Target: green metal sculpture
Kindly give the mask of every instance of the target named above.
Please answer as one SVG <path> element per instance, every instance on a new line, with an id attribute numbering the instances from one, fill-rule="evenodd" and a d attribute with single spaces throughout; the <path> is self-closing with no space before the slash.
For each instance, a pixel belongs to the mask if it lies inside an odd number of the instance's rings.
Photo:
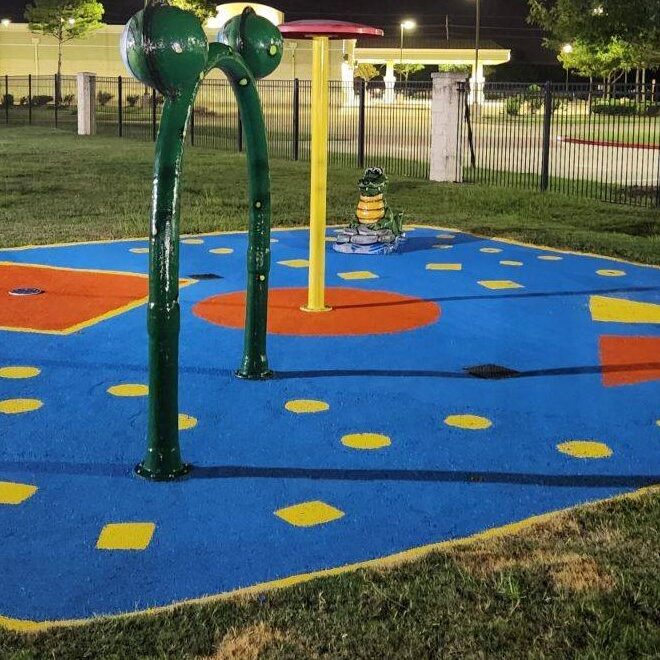
<path id="1" fill-rule="evenodd" d="M 156 145 L 150 232 L 148 330 L 149 336 L 149 381 L 148 448 L 145 460 L 136 467 L 137 474 L 152 480 L 170 480 L 187 474 L 191 467 L 182 462 L 178 438 L 178 350 L 180 319 L 179 296 L 179 228 L 182 158 L 187 129 L 199 87 L 205 76 L 214 68 L 220 68 L 231 82 L 236 97 L 245 134 L 248 171 L 248 189 L 250 205 L 247 264 L 248 268 L 244 353 L 237 376 L 258 380 L 270 376 L 266 352 L 267 299 L 270 262 L 270 179 L 265 124 L 255 80 L 272 73 L 282 58 L 283 40 L 277 27 L 248 8 L 240 15 L 227 22 L 218 37 L 219 43 L 209 44 L 199 20 L 192 14 L 158 0 L 150 2 L 127 23 L 122 38 L 122 54 L 127 67 L 137 79 L 161 93 L 165 98 Z"/>

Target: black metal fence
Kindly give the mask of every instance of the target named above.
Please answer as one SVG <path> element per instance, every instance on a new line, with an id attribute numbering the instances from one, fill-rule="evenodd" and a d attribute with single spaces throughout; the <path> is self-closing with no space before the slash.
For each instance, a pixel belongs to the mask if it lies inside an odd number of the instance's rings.
<path id="1" fill-rule="evenodd" d="M 431 82 L 397 82 L 393 88 L 386 89 L 382 82 L 357 83 L 330 82 L 329 161 L 333 163 L 362 168 L 371 165 L 380 165 L 393 173 L 423 178 L 429 177 Z M 155 140 L 163 102 L 162 96 L 130 77 L 96 77 L 96 124 L 98 134 L 146 140 Z M 270 153 L 273 157 L 309 161 L 311 132 L 311 85 L 309 81 L 265 81 L 258 82 L 268 133 Z M 53 126 L 75 130 L 77 118 L 76 76 L 62 76 L 60 102 L 56 103 L 56 77 L 23 77 L 5 76 L 4 81 L 4 123 L 11 125 L 28 124 Z M 197 98 L 189 131 L 189 140 L 194 145 L 239 152 L 243 150 L 243 132 L 231 86 L 226 79 L 208 79 L 203 82 Z"/>
<path id="2" fill-rule="evenodd" d="M 552 190 L 615 202 L 644 206 L 660 206 L 660 89 L 653 85 L 630 85 L 550 84 L 486 84 L 471 90 L 466 83 L 459 86 L 462 108 L 459 119 L 458 134 L 461 153 L 458 162 L 457 180 L 490 184 Z"/>
<path id="3" fill-rule="evenodd" d="M 10 125 L 24 125 L 49 126 L 72 131 L 77 131 L 77 82 L 75 76 L 61 76 L 58 84 L 57 76 L 4 76 L 0 81 L 1 116 L 0 121 Z"/>

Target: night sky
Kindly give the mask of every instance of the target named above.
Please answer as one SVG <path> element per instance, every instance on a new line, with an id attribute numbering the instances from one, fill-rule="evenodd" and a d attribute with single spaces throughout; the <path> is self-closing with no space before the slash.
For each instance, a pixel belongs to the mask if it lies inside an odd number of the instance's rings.
<path id="1" fill-rule="evenodd" d="M 474 35 L 474 0 L 446 0 L 442 2 L 427 0 L 335 0 L 325 3 L 314 0 L 261 0 L 263 4 L 269 4 L 284 12 L 288 20 L 307 18 L 334 18 L 371 24 L 383 28 L 387 36 L 397 37 L 401 19 L 414 18 L 419 26 L 415 33 L 420 37 L 444 39 L 446 35 L 446 16 L 449 15 L 450 39 L 472 39 Z M 555 55 L 541 47 L 542 32 L 526 23 L 527 9 L 527 0 L 482 0 L 481 5 L 482 20 L 481 29 L 482 38 L 495 41 L 502 46 L 513 50 L 514 59 L 534 63 L 556 63 Z M 143 7 L 143 0 L 102 0 L 105 7 L 104 23 L 123 24 L 134 12 Z M 28 3 L 23 0 L 2 0 L 1 14 L 15 21 L 22 21 L 24 7 Z"/>

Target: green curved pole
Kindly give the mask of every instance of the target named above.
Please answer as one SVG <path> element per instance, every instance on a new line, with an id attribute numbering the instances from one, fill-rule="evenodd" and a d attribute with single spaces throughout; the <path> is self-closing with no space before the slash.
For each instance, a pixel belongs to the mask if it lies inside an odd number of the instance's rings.
<path id="1" fill-rule="evenodd" d="M 200 83 L 176 96 L 166 96 L 156 144 L 150 236 L 150 278 L 148 314 L 149 358 L 148 444 L 146 457 L 136 468 L 136 474 L 152 480 L 170 480 L 186 475 L 191 468 L 181 460 L 178 433 L 178 356 L 180 323 L 179 278 L 180 195 L 183 151 L 189 120 Z M 270 266 L 270 232 L 271 208 L 269 163 L 265 123 L 255 80 L 240 56 L 224 44 L 210 44 L 207 72 L 216 67 L 225 72 L 232 85 L 245 131 L 248 173 L 249 215 L 246 315 L 243 356 L 237 374 L 241 378 L 262 379 L 271 376 L 266 353 L 268 282 Z"/>
<path id="2" fill-rule="evenodd" d="M 180 319 L 179 292 L 179 262 L 180 196 L 182 161 L 187 128 L 198 85 L 178 96 L 165 98 L 156 145 L 155 155 L 149 251 L 149 299 L 148 308 L 149 362 L 148 445 L 145 459 L 135 468 L 138 475 L 154 480 L 169 480 L 185 475 L 191 468 L 181 460 L 178 435 L 178 358 Z"/>
<path id="3" fill-rule="evenodd" d="M 247 261 L 247 283 L 246 314 L 243 355 L 237 376 L 249 379 L 261 379 L 270 377 L 272 373 L 269 369 L 266 351 L 268 288 L 271 249 L 270 244 L 271 206 L 269 161 L 265 122 L 255 79 L 241 57 L 224 44 L 214 43 L 209 46 L 209 70 L 216 67 L 222 70 L 230 81 L 237 101 L 245 134 L 248 174 L 249 221 Z"/>

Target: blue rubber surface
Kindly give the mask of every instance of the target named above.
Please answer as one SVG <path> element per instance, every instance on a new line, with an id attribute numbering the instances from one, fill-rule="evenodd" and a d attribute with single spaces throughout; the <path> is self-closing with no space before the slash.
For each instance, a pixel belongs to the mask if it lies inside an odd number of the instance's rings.
<path id="1" fill-rule="evenodd" d="M 327 285 L 380 289 L 435 300 L 443 309 L 438 323 L 404 333 L 358 337 L 269 337 L 269 359 L 278 377 L 268 382 L 245 382 L 232 377 L 241 355 L 243 332 L 214 326 L 190 313 L 193 304 L 210 296 L 245 288 L 245 234 L 205 236 L 203 245 L 181 245 L 181 276 L 214 272 L 222 277 L 182 288 L 180 411 L 198 418 L 197 427 L 181 432 L 182 453 L 195 467 L 191 479 L 173 484 L 152 484 L 133 477 L 132 468 L 144 455 L 147 398 L 115 398 L 106 389 L 119 383 L 146 383 L 147 345 L 144 306 L 65 337 L 1 331 L 0 366 L 29 365 L 42 369 L 39 377 L 22 380 L 0 379 L 0 399 L 39 398 L 45 405 L 32 413 L 0 416 L 0 481 L 35 484 L 37 492 L 19 505 L 0 505 L 0 615 L 21 619 L 56 620 L 130 611 L 232 590 L 270 580 L 387 555 L 416 546 L 464 536 L 549 511 L 626 492 L 660 480 L 660 385 L 657 381 L 604 388 L 599 367 L 598 338 L 602 334 L 660 336 L 658 325 L 592 322 L 588 306 L 592 294 L 660 304 L 660 270 L 608 260 L 524 247 L 453 232 L 455 239 L 438 239 L 439 229 L 418 228 L 411 232 L 401 253 L 387 256 L 346 255 L 327 250 Z M 128 252 L 146 241 L 0 251 L 0 260 L 146 273 L 148 255 Z M 306 231 L 274 231 L 271 287 L 306 286 L 307 269 L 277 265 L 279 260 L 307 258 Z M 136 521 L 156 524 L 151 544 L 143 551 L 97 550 L 96 543 L 104 524 Z M 278 508 L 319 500 L 344 512 L 340 519 L 310 527 L 295 527 L 273 514 Z M 614 453 L 606 459 L 575 458 L 559 452 L 556 445 L 575 438 L 604 442 Z M 369 452 L 352 449 L 340 443 L 344 433 L 378 432 L 391 438 L 391 446 Z M 471 377 L 464 368 L 492 363 L 522 372 L 516 379 L 488 380 Z M 492 427 L 479 432 L 447 426 L 442 420 L 454 414 L 475 414 L 492 420 Z M 318 399 L 330 404 L 327 412 L 299 415 L 283 409 L 289 399 Z M 513 280 L 525 288 L 489 291 L 478 280 Z M 344 282 L 336 273 L 365 270 L 378 274 L 377 279 Z M 461 272 L 426 270 L 430 262 L 462 263 Z M 623 277 L 602 277 L 597 269 L 623 269 Z M 521 260 L 521 267 L 501 266 L 500 260 Z M 234 248 L 233 254 L 210 254 L 217 247 Z M 560 255 L 560 262 L 537 259 L 547 253 Z M 455 247 L 442 251 L 432 246 L 444 242 Z M 500 248 L 500 253 L 480 253 L 483 247 Z"/>

